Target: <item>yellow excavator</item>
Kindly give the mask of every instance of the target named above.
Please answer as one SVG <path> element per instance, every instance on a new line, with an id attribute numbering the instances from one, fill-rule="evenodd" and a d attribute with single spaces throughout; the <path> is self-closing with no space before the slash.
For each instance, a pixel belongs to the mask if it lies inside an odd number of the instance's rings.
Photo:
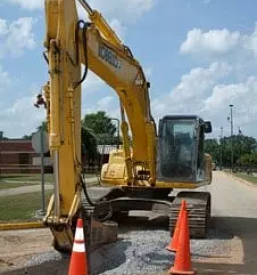
<path id="1" fill-rule="evenodd" d="M 170 229 L 172 235 L 182 199 L 186 199 L 189 212 L 190 233 L 191 237 L 205 237 L 211 210 L 211 195 L 207 192 L 197 192 L 191 189 L 210 184 L 212 180 L 211 156 L 204 153 L 204 144 L 205 134 L 212 131 L 211 123 L 196 115 L 167 115 L 159 120 L 158 129 L 151 114 L 149 94 L 149 86 L 141 66 L 128 47 L 124 45 L 99 12 L 92 9 L 85 0 L 45 0 L 46 35 L 44 42 L 45 50 L 43 54 L 48 65 L 49 80 L 43 88 L 45 101 L 40 97 L 38 104 L 45 104 L 47 116 L 49 139 L 49 146 L 53 163 L 54 175 L 54 190 L 44 220 L 54 235 L 54 247 L 60 251 L 71 251 L 77 217 L 89 213 L 94 220 L 102 223 L 111 221 L 113 217 L 131 210 L 143 210 L 158 211 L 168 216 Z M 88 187 L 82 172 L 81 153 L 81 85 L 86 79 L 89 69 L 108 84 L 118 95 L 120 102 L 123 146 L 109 153 L 109 161 L 102 166 L 101 175 L 101 186 Z M 88 15 L 89 22 L 79 19 L 77 11 L 78 2 Z M 187 189 L 172 196 L 173 188 Z M 129 131 L 132 137 L 130 142 Z"/>

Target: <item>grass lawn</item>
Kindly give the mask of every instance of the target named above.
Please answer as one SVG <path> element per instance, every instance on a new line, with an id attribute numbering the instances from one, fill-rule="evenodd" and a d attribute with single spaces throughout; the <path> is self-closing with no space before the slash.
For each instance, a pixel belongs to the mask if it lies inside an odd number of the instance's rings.
<path id="1" fill-rule="evenodd" d="M 22 174 L 2 174 L 0 178 L 2 180 L 9 180 L 14 182 L 14 181 L 18 182 L 33 181 L 41 181 L 41 175 L 40 173 L 36 174 L 25 174 L 20 173 Z M 45 181 L 52 181 L 53 179 L 53 174 L 46 174 L 44 175 Z"/>
<path id="2" fill-rule="evenodd" d="M 20 173 L 22 174 L 1 174 L 0 176 L 0 180 L 2 179 L 6 179 L 14 181 L 41 181 L 41 175 L 40 173 L 36 174 L 25 174 Z M 50 175 L 50 173 L 48 174 L 44 174 L 44 177 L 46 181 L 53 181 L 54 176 L 53 176 L 52 172 Z M 86 179 L 87 178 L 96 177 L 96 174 L 85 174 Z"/>
<path id="3" fill-rule="evenodd" d="M 0 177 L 0 190 L 11 188 L 14 188 L 24 186 L 41 184 L 41 174 L 2 174 Z M 53 182 L 53 174 L 45 174 L 44 176 L 45 182 Z M 85 174 L 85 178 L 94 178 L 97 176 L 94 174 Z"/>
<path id="4" fill-rule="evenodd" d="M 1 197 L 0 202 L 0 222 L 4 222 L 8 221 L 10 222 L 15 220 L 26 221 L 36 220 L 35 215 L 35 211 L 40 210 L 41 208 L 41 192 L 34 192 L 36 193 L 31 193 L 15 195 L 5 197 Z M 50 190 L 45 191 L 46 205 L 47 206 L 50 197 L 52 193 L 52 191 Z"/>
<path id="5" fill-rule="evenodd" d="M 235 173 L 233 173 L 233 175 L 242 179 L 248 181 L 252 183 L 257 184 L 257 177 L 256 177 L 249 175 L 248 177 L 247 173 L 239 172 Z"/>
<path id="6" fill-rule="evenodd" d="M 41 180 L 41 176 L 37 174 L 19 174 L 9 175 L 5 174 L 0 176 L 0 190 L 11 188 L 21 187 L 22 186 L 35 185 L 40 184 Z M 49 182 L 50 181 L 51 182 L 52 178 L 51 180 L 52 175 L 50 174 L 46 174 L 45 177 L 45 181 Z"/>
<path id="7" fill-rule="evenodd" d="M 8 182 L 4 182 L 6 181 L 0 179 L 0 190 L 14 188 L 24 186 L 33 185 L 37 185 L 37 183 L 33 182 L 35 183 L 31 182 L 12 182 L 14 183 L 10 182 L 12 183 Z"/>
<path id="8" fill-rule="evenodd" d="M 16 195 L 5 196 L 0 198 L 0 223 L 7 222 L 5 221 L 11 222 L 16 220 L 23 221 L 29 221 L 36 220 L 35 215 L 36 211 L 41 209 L 42 205 L 41 198 L 41 192 L 34 192 L 32 193 L 28 193 Z M 50 197 L 54 190 L 45 190 L 45 206 L 47 207 Z M 88 183 L 89 186 L 97 185 L 97 181 Z"/>

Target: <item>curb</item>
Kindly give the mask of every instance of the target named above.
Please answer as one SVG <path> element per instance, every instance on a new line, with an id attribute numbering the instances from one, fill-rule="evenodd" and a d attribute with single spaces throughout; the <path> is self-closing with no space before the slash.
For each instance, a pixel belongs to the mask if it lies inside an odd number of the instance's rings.
<path id="1" fill-rule="evenodd" d="M 42 222 L 38 221 L 39 222 L 28 222 L 14 223 L 10 223 L 0 224 L 0 231 L 15 230 L 29 229 L 42 228 L 46 228 L 46 227 Z"/>

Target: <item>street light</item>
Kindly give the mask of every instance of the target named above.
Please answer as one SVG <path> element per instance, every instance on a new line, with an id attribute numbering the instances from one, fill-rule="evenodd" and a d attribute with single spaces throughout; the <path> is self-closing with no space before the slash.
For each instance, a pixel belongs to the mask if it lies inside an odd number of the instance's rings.
<path id="1" fill-rule="evenodd" d="M 242 132 L 240 128 L 239 126 L 238 130 L 239 142 L 239 165 L 241 170 L 242 163 L 241 161 L 242 149 L 242 142 L 241 138 L 242 136 Z"/>
<path id="2" fill-rule="evenodd" d="M 235 105 L 231 104 L 229 105 L 230 109 L 230 117 L 228 117 L 228 120 L 230 120 L 231 126 L 231 171 L 233 171 L 233 106 Z"/>
<path id="3" fill-rule="evenodd" d="M 223 166 L 222 162 L 224 161 L 222 161 L 223 155 L 223 147 L 224 143 L 223 138 L 223 127 L 221 127 L 220 130 L 221 130 L 220 137 L 220 144 L 221 148 L 220 155 L 220 163 L 219 167 L 220 165 L 220 170 L 222 170 L 222 166 Z"/>

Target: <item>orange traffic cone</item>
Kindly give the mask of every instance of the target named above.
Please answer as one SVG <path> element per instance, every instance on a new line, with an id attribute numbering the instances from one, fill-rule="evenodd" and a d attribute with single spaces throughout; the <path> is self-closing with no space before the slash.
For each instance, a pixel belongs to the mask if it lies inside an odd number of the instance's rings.
<path id="1" fill-rule="evenodd" d="M 186 208 L 186 201 L 184 200 L 182 200 L 182 204 L 181 205 L 179 214 L 177 219 L 173 236 L 169 244 L 166 248 L 166 250 L 172 251 L 176 252 L 178 248 L 179 236 L 181 228 L 182 213 Z"/>
<path id="2" fill-rule="evenodd" d="M 178 246 L 178 249 L 176 253 L 175 259 L 174 266 L 169 269 L 169 273 L 172 274 L 183 274 L 192 275 L 196 273 L 193 269 L 192 271 L 191 262 L 191 258 L 189 232 L 189 227 L 187 210 L 184 210 L 182 213 L 181 229 Z"/>
<path id="3" fill-rule="evenodd" d="M 76 228 L 74 241 L 73 245 L 73 249 L 70 262 L 68 275 L 87 275 L 88 273 L 88 267 L 86 251 L 85 247 L 84 236 L 83 225 L 83 221 L 80 217 L 77 221 L 77 226 Z"/>

